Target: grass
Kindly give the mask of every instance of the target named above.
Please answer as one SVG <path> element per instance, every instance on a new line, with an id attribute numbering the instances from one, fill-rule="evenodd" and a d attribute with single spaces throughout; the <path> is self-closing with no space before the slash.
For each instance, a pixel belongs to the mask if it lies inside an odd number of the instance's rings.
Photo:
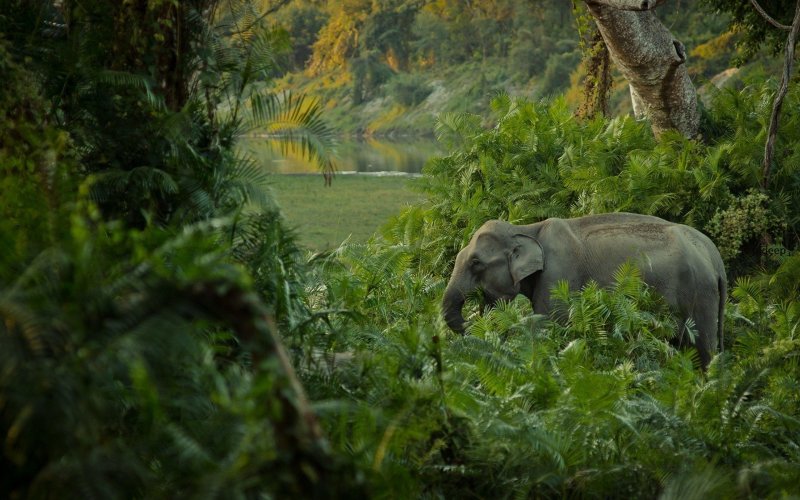
<path id="1" fill-rule="evenodd" d="M 395 176 L 382 177 L 363 175 L 339 175 L 333 179 L 332 187 L 325 187 L 322 174 L 302 175 L 274 175 L 271 182 L 278 203 L 289 225 L 297 230 L 300 242 L 314 252 L 336 248 L 348 237 L 350 242 L 365 242 L 392 216 L 398 213 L 404 206 L 421 201 L 424 197 L 410 188 L 412 178 Z"/>

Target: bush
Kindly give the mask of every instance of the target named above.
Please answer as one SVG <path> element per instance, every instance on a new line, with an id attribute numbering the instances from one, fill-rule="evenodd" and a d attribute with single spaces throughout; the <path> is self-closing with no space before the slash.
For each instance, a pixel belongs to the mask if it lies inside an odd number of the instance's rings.
<path id="1" fill-rule="evenodd" d="M 525 81 L 534 76 L 544 74 L 547 61 L 546 55 L 550 53 L 553 49 L 551 40 L 545 37 L 536 40 L 526 37 L 517 37 L 510 48 L 509 59 L 512 71 L 517 74 Z"/>
<path id="2" fill-rule="evenodd" d="M 570 76 L 582 58 L 579 51 L 570 51 L 563 53 L 559 53 L 550 56 L 547 60 L 538 91 L 538 94 L 542 96 L 551 96 L 559 94 L 570 86 Z"/>
<path id="3" fill-rule="evenodd" d="M 734 198 L 730 207 L 724 210 L 717 210 L 706 226 L 710 236 L 716 241 L 721 254 L 725 261 L 731 261 L 739 255 L 745 242 L 760 238 L 763 235 L 782 235 L 786 228 L 786 223 L 779 220 L 775 215 L 770 213 L 768 207 L 769 197 L 762 193 L 752 190 L 746 196 Z"/>
<path id="4" fill-rule="evenodd" d="M 398 74 L 391 79 L 387 85 L 387 93 L 395 99 L 400 104 L 408 107 L 415 106 L 423 102 L 432 91 L 433 89 L 421 75 L 413 74 Z"/>

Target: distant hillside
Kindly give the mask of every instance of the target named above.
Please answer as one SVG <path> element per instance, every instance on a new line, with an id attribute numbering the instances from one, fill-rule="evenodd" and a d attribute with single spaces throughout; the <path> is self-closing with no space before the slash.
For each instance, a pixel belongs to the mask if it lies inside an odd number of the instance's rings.
<path id="1" fill-rule="evenodd" d="M 327 108 L 326 118 L 343 133 L 357 135 L 431 135 L 437 113 L 456 111 L 483 115 L 491 95 L 499 91 L 536 98 L 564 94 L 568 104 L 578 106 L 583 72 L 581 34 L 586 35 L 591 27 L 586 16 L 574 11 L 569 1 L 534 4 L 520 0 L 496 0 L 492 2 L 469 2 L 465 0 L 353 0 L 321 2 L 294 0 L 276 16 L 282 27 L 289 33 L 292 48 L 285 61 L 291 69 L 278 84 L 320 97 Z M 731 71 L 736 37 L 727 30 L 727 19 L 710 14 L 696 6 L 671 2 L 659 8 L 658 16 L 686 46 L 690 55 L 690 72 L 698 88 L 710 82 L 730 85 L 747 78 L 748 73 L 763 73 L 762 63 Z M 613 113 L 630 112 L 627 84 L 616 74 L 610 105 Z"/>

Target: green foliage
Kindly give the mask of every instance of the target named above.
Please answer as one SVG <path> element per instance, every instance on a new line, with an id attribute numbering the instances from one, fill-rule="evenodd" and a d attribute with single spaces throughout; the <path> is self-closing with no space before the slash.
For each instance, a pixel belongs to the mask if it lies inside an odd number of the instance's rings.
<path id="1" fill-rule="evenodd" d="M 282 24 L 288 27 L 305 23 L 305 13 L 324 12 L 326 23 L 319 31 L 313 55 L 303 71 L 299 68 L 280 84 L 288 88 L 304 85 L 306 91 L 331 103 L 331 118 L 342 129 L 351 134 L 427 135 L 438 113 L 453 111 L 486 114 L 486 97 L 498 89 L 519 96 L 551 97 L 566 92 L 570 106 L 577 109 L 584 68 L 579 54 L 592 36 L 589 26 L 595 24 L 582 1 L 534 2 L 523 0 L 494 0 L 490 2 L 475 2 L 463 0 L 356 0 L 316 3 L 305 0 L 291 0 Z M 655 14 L 691 54 L 686 67 L 698 87 L 707 86 L 710 80 L 730 67 L 738 36 L 728 32 L 729 15 L 712 15 L 699 4 L 671 1 L 659 6 Z M 405 97 L 395 98 L 394 89 L 386 85 L 397 76 L 417 76 L 437 91 L 434 99 L 398 109 L 396 102 L 413 102 Z M 630 113 L 630 96 L 617 74 L 610 91 L 611 110 L 615 115 Z M 714 79 L 716 83 L 735 87 L 750 70 L 774 64 L 774 59 L 764 58 L 752 62 L 740 73 Z M 392 69 L 383 80 L 367 76 L 365 57 L 373 71 Z M 379 120 L 381 127 L 369 126 Z"/>
<path id="2" fill-rule="evenodd" d="M 39 96 L 36 76 L 15 62 L 8 50 L 8 43 L 0 37 L 0 76 L 6 84 L 0 90 L 0 191 L 3 195 L 0 205 L 0 225 L 9 228 L 21 223 L 30 230 L 7 242 L 5 250 L 9 265 L 17 258 L 24 258 L 28 252 L 35 251 L 46 245 L 61 231 L 53 217 L 61 199 L 75 187 L 68 179 L 68 169 L 74 167 L 74 154 L 69 148 L 69 137 L 65 132 L 47 125 L 47 103 Z"/>
<path id="3" fill-rule="evenodd" d="M 474 496 L 587 496 L 594 497 L 680 495 L 688 489 L 724 496 L 761 496 L 791 491 L 798 464 L 794 448 L 798 412 L 796 348 L 792 333 L 800 322 L 797 303 L 780 307 L 766 285 L 749 285 L 743 280 L 733 292 L 737 302 L 728 309 L 729 328 L 735 339 L 725 355 L 716 358 L 706 376 L 698 372 L 693 353 L 677 351 L 667 342 L 676 330 L 674 320 L 662 301 L 648 290 L 632 265 L 619 269 L 615 285 L 606 291 L 591 284 L 580 290 L 554 289 L 561 308 L 553 321 L 532 314 L 526 300 L 504 303 L 480 316 L 473 314 L 467 335 L 458 338 L 445 333 L 437 306 L 445 282 L 442 275 L 427 270 L 428 255 L 415 248 L 415 241 L 344 247 L 326 260 L 324 268 L 325 289 L 318 296 L 329 312 L 328 352 L 347 351 L 355 354 L 348 361 L 306 370 L 303 380 L 315 398 L 335 398 L 339 403 L 322 412 L 333 445 L 370 471 L 367 481 L 372 492 L 401 491 L 403 495 Z M 386 229 L 397 236 L 420 228 L 421 212 L 413 209 Z"/>
<path id="4" fill-rule="evenodd" d="M 380 239 L 366 245 L 344 246 L 325 259 L 313 300 L 326 312 L 325 333 L 312 342 L 334 361 L 307 365 L 303 380 L 315 398 L 333 398 L 341 404 L 322 415 L 335 447 L 372 472 L 366 477 L 371 492 L 401 491 L 404 496 L 475 496 L 682 497 L 690 493 L 726 497 L 778 496 L 792 491 L 797 473 L 798 380 L 796 331 L 800 323 L 797 295 L 797 229 L 793 207 L 795 163 L 781 164 L 784 186 L 769 193 L 754 193 L 760 178 L 748 161 L 758 156 L 758 124 L 769 112 L 761 106 L 763 90 L 750 88 L 741 95 L 720 93 L 711 108 L 708 144 L 669 135 L 656 141 L 646 126 L 627 119 L 576 121 L 563 102 L 533 103 L 500 95 L 492 101 L 497 123 L 487 130 L 473 114 L 442 114 L 436 133 L 452 154 L 430 161 L 421 184 L 429 203 L 406 210 L 387 225 Z M 462 338 L 446 332 L 438 305 L 454 254 L 486 219 L 498 217 L 518 223 L 623 209 L 657 215 L 705 229 L 747 205 L 764 217 L 747 216 L 737 247 L 741 255 L 728 260 L 735 274 L 754 273 L 753 260 L 767 257 L 759 246 L 764 229 L 785 244 L 765 262 L 778 270 L 738 279 L 726 311 L 725 352 L 715 357 L 705 375 L 699 371 L 696 353 L 672 347 L 677 322 L 660 297 L 643 284 L 635 266 L 623 266 L 608 290 L 591 283 L 578 291 L 559 286 L 552 291 L 556 308 L 551 320 L 531 313 L 529 302 L 520 298 L 480 314 L 480 297 L 470 297 L 466 303 L 467 333 Z M 793 136 L 786 135 L 784 158 L 792 157 Z"/>
<path id="5" fill-rule="evenodd" d="M 308 62 L 313 52 L 313 46 L 321 29 L 328 22 L 328 15 L 313 2 L 293 2 L 290 6 L 277 12 L 276 16 L 279 22 L 284 25 L 291 38 L 292 55 L 291 60 L 291 69 L 302 70 Z"/>
<path id="6" fill-rule="evenodd" d="M 286 82 L 306 81 L 308 92 L 337 103 L 333 115 L 341 114 L 340 125 L 355 134 L 397 132 L 410 135 L 429 134 L 433 117 L 440 112 L 452 110 L 482 112 L 488 96 L 495 90 L 514 85 L 516 92 L 526 92 L 538 84 L 551 58 L 545 93 L 561 91 L 570 85 L 570 77 L 578 60 L 577 56 L 562 57 L 561 53 L 575 48 L 573 19 L 568 2 L 547 6 L 520 0 L 504 0 L 495 2 L 382 0 L 370 2 L 352 0 L 326 3 L 327 23 L 320 31 L 304 75 L 291 75 Z M 437 99 L 425 103 L 426 87 L 437 90 Z M 373 122 L 379 122 L 382 127 L 372 127 Z M 405 107 L 399 110 L 395 103 Z"/>
<path id="7" fill-rule="evenodd" d="M 374 51 L 365 51 L 361 56 L 352 59 L 350 63 L 350 70 L 353 74 L 352 99 L 353 103 L 357 105 L 373 98 L 377 95 L 380 87 L 391 77 L 392 73 L 391 69 L 383 62 L 379 59 L 378 54 Z"/>
<path id="8" fill-rule="evenodd" d="M 764 194 L 753 191 L 743 197 L 736 198 L 731 206 L 723 211 L 717 211 L 707 225 L 707 230 L 716 242 L 724 260 L 731 260 L 738 255 L 745 241 L 757 238 L 763 234 L 782 234 L 782 223 L 774 214 L 770 214 L 766 205 L 770 199 Z"/>
<path id="9" fill-rule="evenodd" d="M 796 492 L 800 443 L 798 259 L 798 94 L 788 96 L 771 191 L 756 193 L 770 85 L 717 94 L 707 113 L 705 144 L 668 134 L 656 141 L 645 125 L 627 118 L 577 122 L 564 100 L 534 103 L 498 94 L 491 102 L 494 122 L 489 127 L 476 115 L 443 113 L 435 131 L 451 154 L 431 161 L 420 183 L 429 200 L 398 215 L 375 240 L 304 259 L 261 186 L 265 178 L 252 162 L 233 153 L 236 140 L 252 118 L 324 163 L 329 144 L 318 106 L 290 94 L 267 96 L 261 92 L 281 35 L 257 24 L 250 2 L 231 2 L 216 13 L 225 28 L 214 29 L 200 2 L 148 2 L 143 13 L 102 2 L 41 3 L 34 13 L 17 3 L 0 21 L 11 43 L 0 47 L 2 148 L 0 250 L 0 497 L 104 497 L 554 497 L 781 497 Z M 671 348 L 675 319 L 632 266 L 622 266 L 608 290 L 591 283 L 579 290 L 555 287 L 556 315 L 539 317 L 520 299 L 483 312 L 479 295 L 467 301 L 468 335 L 447 332 L 439 305 L 453 255 L 488 217 L 519 223 L 618 210 L 653 214 L 717 232 L 737 278 L 726 312 L 725 348 L 702 374 L 692 351 Z M 427 11 L 451 22 L 452 35 L 481 34 L 463 47 L 468 58 L 510 49 L 499 33 L 513 23 L 514 2 L 477 3 L 443 2 Z M 58 21 L 63 3 L 76 11 L 74 31 L 51 24 L 53 38 L 39 37 L 40 20 Z M 184 52 L 175 36 L 176 18 L 188 23 L 195 44 Z M 401 14 L 406 2 L 371 2 L 384 19 Z M 373 29 L 370 49 L 386 56 L 397 48 Z M 368 19 L 331 16 L 360 30 Z M 342 11 L 363 12 L 366 3 L 341 2 Z M 275 332 L 280 327 L 302 387 Z M 162 57 L 183 53 L 186 67 Z M 165 67 L 184 75 L 166 77 Z"/>
<path id="10" fill-rule="evenodd" d="M 731 29 L 743 35 L 738 45 L 741 50 L 740 63 L 755 57 L 761 47 L 765 45 L 770 52 L 776 54 L 783 50 L 786 43 L 786 32 L 778 29 L 767 22 L 749 2 L 742 2 L 735 0 L 703 0 L 704 7 L 718 15 L 720 14 L 729 16 Z M 791 25 L 796 4 L 793 0 L 759 0 L 759 4 L 773 19 L 787 26 Z"/>
<path id="11" fill-rule="evenodd" d="M 409 75 L 399 74 L 390 80 L 387 86 L 387 93 L 393 97 L 397 102 L 404 106 L 416 106 L 426 99 L 432 91 L 432 89 L 425 80 L 418 75 L 408 74 Z"/>
<path id="12" fill-rule="evenodd" d="M 668 309 L 661 299 L 642 284 L 640 272 L 634 265 L 625 265 L 615 274 L 615 283 L 608 292 L 594 283 L 589 283 L 579 292 L 571 292 L 563 283 L 552 291 L 555 316 L 565 318 L 564 330 L 558 333 L 560 337 L 580 342 L 580 347 L 573 348 L 593 353 L 593 368 L 607 370 L 629 359 L 638 371 L 649 371 L 661 366 L 672 353 L 666 342 L 676 335 L 676 322 L 670 316 Z"/>
<path id="13" fill-rule="evenodd" d="M 458 61 L 459 57 L 453 53 L 460 50 L 460 46 L 447 43 L 449 34 L 447 23 L 437 15 L 429 11 L 425 10 L 417 14 L 412 30 L 413 38 L 411 45 L 421 59 L 427 64 L 434 64 L 442 62 Z"/>
<path id="14" fill-rule="evenodd" d="M 142 11 L 111 2 L 66 2 L 60 7 L 44 0 L 35 3 L 41 15 L 31 16 L 34 7 L 15 2 L 18 18 L 0 17 L 0 28 L 13 44 L 15 57 L 28 56 L 34 69 L 41 77 L 43 94 L 52 102 L 47 118 L 68 130 L 84 173 L 93 175 L 92 197 L 107 215 L 140 227 L 150 223 L 183 224 L 230 214 L 246 203 L 265 204 L 263 175 L 260 180 L 250 159 L 232 153 L 236 138 L 256 127 L 265 128 L 286 143 L 297 144 L 301 152 L 316 159 L 322 169 L 331 169 L 332 132 L 319 119 L 319 106 L 300 95 L 276 95 L 265 86 L 282 54 L 287 50 L 285 33 L 266 24 L 249 1 L 228 2 L 223 5 L 213 0 L 194 0 L 190 2 L 152 2 Z"/>
<path id="15" fill-rule="evenodd" d="M 325 442 L 305 418 L 310 410 L 274 329 L 299 336 L 311 318 L 302 284 L 303 268 L 298 249 L 267 194 L 264 173 L 253 161 L 234 152 L 235 139 L 252 123 L 259 123 L 327 168 L 332 134 L 319 117 L 319 106 L 293 94 L 274 96 L 258 88 L 269 75 L 281 34 L 257 25 L 251 2 L 206 3 L 146 2 L 142 11 L 112 2 L 15 2 L 15 17 L 0 16 L 0 29 L 10 40 L 0 40 L 0 68 L 5 84 L 0 94 L 2 133 L 0 196 L 0 430 L 5 445 L 0 453 L 0 497 L 189 497 L 316 496 L 329 489 L 324 477 L 342 474 L 336 492 L 358 495 L 359 480 L 329 454 Z"/>
<path id="16" fill-rule="evenodd" d="M 298 446 L 288 454 L 282 436 L 293 436 L 297 431 L 276 417 L 294 404 L 283 373 L 266 363 L 262 371 L 253 370 L 247 353 L 259 352 L 270 340 L 248 338 L 243 327 L 224 313 L 232 297 L 245 297 L 257 290 L 268 295 L 266 302 L 283 323 L 298 323 L 303 311 L 289 310 L 296 298 L 279 294 L 292 285 L 292 267 L 274 292 L 257 272 L 250 275 L 233 260 L 243 260 L 259 270 L 269 266 L 292 266 L 292 248 L 278 221 L 261 218 L 234 232 L 232 223 L 218 219 L 178 230 L 150 227 L 144 230 L 128 229 L 118 221 L 106 222 L 88 198 L 86 182 L 73 195 L 75 162 L 63 153 L 63 133 L 29 116 L 17 115 L 14 128 L 25 134 L 5 140 L 2 191 L 4 217 L 0 221 L 0 396 L 0 429 L 5 445 L 0 456 L 0 495 L 43 497 L 60 491 L 64 497 L 143 497 L 253 495 L 260 491 L 282 492 L 313 491 L 320 483 L 308 475 L 301 487 L 294 472 L 317 462 L 314 448 Z M 29 82 L 26 72 L 6 60 L 10 87 Z M 37 96 L 20 92 L 15 103 L 35 111 L 43 104 Z M 261 230 L 282 236 L 279 253 L 256 237 Z M 227 234 L 238 235 L 235 248 L 224 242 Z M 26 161 L 31 170 L 15 168 L 15 161 Z M 47 185 L 46 195 L 28 197 Z M 274 395 L 283 391 L 291 403 Z"/>
<path id="17" fill-rule="evenodd" d="M 539 91 L 541 96 L 548 96 L 560 94 L 570 86 L 570 76 L 575 69 L 581 58 L 579 53 L 573 51 L 569 51 L 549 58 L 546 63 Z"/>
<path id="18" fill-rule="evenodd" d="M 4 266 L 0 284 L 0 361 L 4 368 L 0 381 L 0 425 L 6 442 L 0 462 L 4 471 L 0 486 L 4 495 L 45 496 L 54 491 L 64 491 L 67 497 L 122 498 L 134 492 L 142 497 L 251 495 L 258 491 L 288 492 L 299 489 L 295 466 L 314 460 L 310 450 L 291 457 L 280 440 L 294 432 L 275 415 L 287 411 L 274 391 L 287 391 L 279 371 L 267 364 L 261 373 L 249 370 L 237 342 L 251 341 L 234 330 L 227 318 L 205 304 L 204 294 L 221 297 L 252 288 L 251 279 L 242 267 L 231 264 L 230 250 L 210 227 L 224 222 L 186 228 L 181 235 L 162 230 L 128 231 L 118 223 L 104 224 L 90 206 L 63 215 L 68 235 L 30 260 L 26 267 Z M 250 265 L 265 266 L 265 254 L 280 260 L 281 253 L 262 250 Z M 279 296 L 273 310 L 290 318 Z M 0 234 L 0 241 L 10 241 L 19 229 Z M 304 489 L 313 490 L 316 477 L 310 476 Z M 223 307 L 222 298 L 215 298 L 215 307 Z M 260 346 L 245 344 L 249 352 Z"/>

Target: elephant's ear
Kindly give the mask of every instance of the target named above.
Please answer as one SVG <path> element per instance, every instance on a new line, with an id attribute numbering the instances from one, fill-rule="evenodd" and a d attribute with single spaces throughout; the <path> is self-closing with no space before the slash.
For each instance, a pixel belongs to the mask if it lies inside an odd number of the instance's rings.
<path id="1" fill-rule="evenodd" d="M 538 241 L 534 238 L 523 234 L 514 235 L 514 247 L 509 256 L 509 270 L 515 286 L 523 279 L 536 272 L 544 269 L 544 256 L 542 248 Z"/>

